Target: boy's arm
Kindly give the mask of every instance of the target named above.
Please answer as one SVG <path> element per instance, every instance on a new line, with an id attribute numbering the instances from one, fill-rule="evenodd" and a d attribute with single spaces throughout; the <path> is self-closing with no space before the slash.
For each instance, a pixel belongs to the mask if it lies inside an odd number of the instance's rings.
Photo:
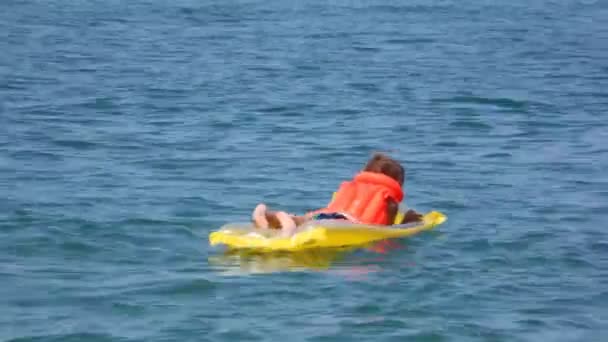
<path id="1" fill-rule="evenodd" d="M 399 204 L 391 199 L 390 198 L 388 203 L 387 210 L 388 221 L 390 222 L 389 225 L 393 225 L 399 209 Z"/>

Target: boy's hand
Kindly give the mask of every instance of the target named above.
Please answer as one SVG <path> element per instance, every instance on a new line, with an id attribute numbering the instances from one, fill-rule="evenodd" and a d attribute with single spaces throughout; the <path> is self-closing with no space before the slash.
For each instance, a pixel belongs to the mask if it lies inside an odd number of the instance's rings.
<path id="1" fill-rule="evenodd" d="M 415 211 L 410 209 L 406 212 L 402 221 L 401 224 L 406 224 L 408 223 L 422 221 L 422 219 L 423 215 L 420 214 Z"/>

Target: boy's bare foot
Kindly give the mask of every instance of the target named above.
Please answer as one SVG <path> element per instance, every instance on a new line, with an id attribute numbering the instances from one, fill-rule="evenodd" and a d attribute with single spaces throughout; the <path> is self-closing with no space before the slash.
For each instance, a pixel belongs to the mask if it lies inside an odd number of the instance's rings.
<path id="1" fill-rule="evenodd" d="M 262 204 L 258 204 L 254 210 L 252 215 L 252 219 L 257 227 L 260 228 L 268 228 L 268 222 L 266 218 L 266 213 L 267 209 L 266 205 Z"/>

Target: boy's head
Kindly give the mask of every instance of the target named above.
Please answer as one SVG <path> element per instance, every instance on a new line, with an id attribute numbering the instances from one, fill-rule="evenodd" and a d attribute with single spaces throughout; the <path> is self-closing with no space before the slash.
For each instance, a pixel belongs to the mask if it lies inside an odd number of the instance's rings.
<path id="1" fill-rule="evenodd" d="M 405 171 L 401 164 L 395 160 L 382 153 L 374 153 L 374 154 L 367 163 L 364 168 L 363 171 L 373 172 L 377 173 L 381 173 L 386 175 L 394 179 L 401 185 L 403 185 L 405 177 Z"/>

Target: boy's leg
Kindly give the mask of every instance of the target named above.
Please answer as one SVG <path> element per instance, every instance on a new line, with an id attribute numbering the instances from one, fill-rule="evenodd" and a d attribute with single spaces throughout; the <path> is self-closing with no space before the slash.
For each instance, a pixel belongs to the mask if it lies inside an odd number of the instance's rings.
<path id="1" fill-rule="evenodd" d="M 296 223 L 291 215 L 290 215 L 285 212 L 278 212 L 275 214 L 280 223 L 283 236 L 287 237 L 291 236 L 295 233 L 296 229 Z"/>
<path id="2" fill-rule="evenodd" d="M 311 220 L 310 219 L 310 218 L 306 216 L 294 216 L 296 215 L 292 216 L 293 221 L 294 221 L 296 226 L 300 226 L 306 222 Z"/>
<path id="3" fill-rule="evenodd" d="M 282 225 L 281 221 L 277 218 L 277 212 L 272 211 L 268 210 L 268 207 L 264 204 L 259 204 L 254 210 L 253 215 L 252 213 L 252 218 L 254 222 L 258 228 L 269 228 L 280 229 Z"/>
<path id="4" fill-rule="evenodd" d="M 252 219 L 257 227 L 260 228 L 267 228 L 270 226 L 266 217 L 267 213 L 267 208 L 265 204 L 258 204 L 254 210 L 252 214 Z"/>

